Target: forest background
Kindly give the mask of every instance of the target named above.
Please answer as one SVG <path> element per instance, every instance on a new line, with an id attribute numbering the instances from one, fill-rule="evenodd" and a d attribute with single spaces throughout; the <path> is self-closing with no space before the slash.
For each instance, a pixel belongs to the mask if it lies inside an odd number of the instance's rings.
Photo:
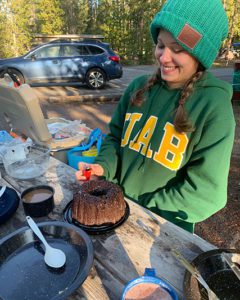
<path id="1" fill-rule="evenodd" d="M 104 37 L 104 41 L 110 43 L 112 48 L 119 54 L 124 64 L 141 64 L 152 63 L 153 55 L 153 44 L 149 32 L 149 25 L 154 15 L 158 12 L 165 1 L 163 0 L 0 0 L 0 58 L 4 58 L 22 55 L 31 49 L 36 40 L 36 36 L 40 35 L 59 34 L 88 34 L 101 35 Z M 230 49 L 232 42 L 240 40 L 240 0 L 222 0 L 229 19 L 229 35 L 223 46 L 228 49 Z"/>

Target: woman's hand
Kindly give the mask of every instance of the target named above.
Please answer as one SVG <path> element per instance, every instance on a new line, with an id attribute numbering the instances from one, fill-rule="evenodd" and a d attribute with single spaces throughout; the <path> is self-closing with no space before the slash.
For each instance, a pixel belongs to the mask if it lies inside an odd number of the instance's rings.
<path id="1" fill-rule="evenodd" d="M 96 176 L 102 176 L 104 172 L 104 171 L 101 165 L 97 164 L 89 164 L 81 162 L 78 164 L 79 171 L 76 172 L 76 178 L 77 180 L 81 180 L 85 181 L 90 179 L 87 174 L 86 170 L 90 170 L 91 174 L 91 177 L 95 175 Z"/>

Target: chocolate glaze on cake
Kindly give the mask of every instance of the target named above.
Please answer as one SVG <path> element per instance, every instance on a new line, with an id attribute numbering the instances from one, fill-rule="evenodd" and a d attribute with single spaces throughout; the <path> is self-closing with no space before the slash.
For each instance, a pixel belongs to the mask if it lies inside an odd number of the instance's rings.
<path id="1" fill-rule="evenodd" d="M 114 224 L 120 220 L 124 216 L 125 212 L 126 205 L 123 193 L 121 189 L 118 185 L 108 181 L 102 180 L 97 181 L 89 181 L 82 184 L 80 191 L 74 194 L 72 206 L 72 218 L 84 225 L 89 226 L 97 226 L 109 224 Z"/>

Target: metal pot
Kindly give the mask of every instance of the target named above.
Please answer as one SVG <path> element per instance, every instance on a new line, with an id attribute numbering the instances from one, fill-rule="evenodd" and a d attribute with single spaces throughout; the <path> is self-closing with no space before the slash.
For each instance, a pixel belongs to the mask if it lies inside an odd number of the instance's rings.
<path id="1" fill-rule="evenodd" d="M 240 253 L 240 250 L 230 249 L 217 249 L 202 253 L 193 260 L 192 263 L 199 271 L 209 286 L 216 294 L 220 300 L 239 300 L 240 294 L 240 281 L 228 265 L 221 255 L 223 253 Z M 206 291 L 190 273 L 186 270 L 184 278 L 184 294 L 186 300 L 201 300 L 208 299 L 206 295 Z"/>

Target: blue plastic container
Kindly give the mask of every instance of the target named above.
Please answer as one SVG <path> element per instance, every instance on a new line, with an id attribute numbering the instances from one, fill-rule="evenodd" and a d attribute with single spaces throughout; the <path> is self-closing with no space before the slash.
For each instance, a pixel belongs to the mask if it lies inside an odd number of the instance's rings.
<path id="1" fill-rule="evenodd" d="M 145 271 L 144 276 L 138 277 L 130 281 L 125 287 L 122 295 L 121 300 L 124 300 L 127 293 L 127 292 L 135 286 L 142 283 L 152 283 L 158 285 L 162 288 L 166 290 L 172 298 L 172 300 L 178 300 L 178 297 L 174 289 L 167 283 L 161 279 L 157 277 L 156 278 L 155 269 L 150 268 L 146 268 Z"/>
<path id="2" fill-rule="evenodd" d="M 79 147 L 75 147 L 67 152 L 68 164 L 75 169 L 78 170 L 78 163 L 81 162 L 87 163 L 90 164 L 94 163 L 95 158 L 96 156 L 81 156 L 82 150 L 78 150 Z"/>

